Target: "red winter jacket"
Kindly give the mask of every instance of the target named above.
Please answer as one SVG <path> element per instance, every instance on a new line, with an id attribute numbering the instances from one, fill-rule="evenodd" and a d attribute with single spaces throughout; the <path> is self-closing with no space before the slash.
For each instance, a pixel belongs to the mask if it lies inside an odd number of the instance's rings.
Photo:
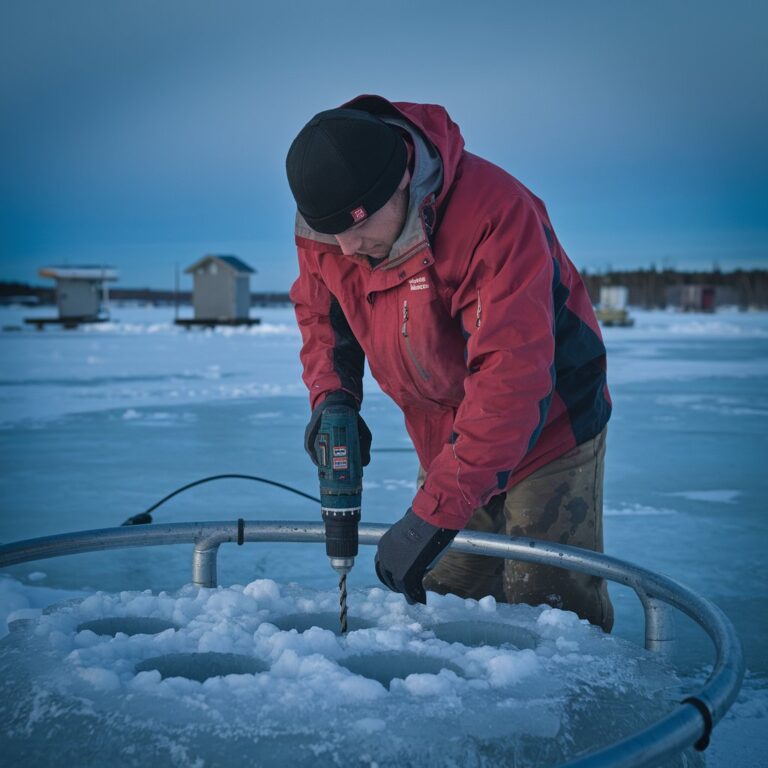
<path id="1" fill-rule="evenodd" d="M 459 129 L 441 106 L 391 102 L 367 95 L 343 106 L 368 110 L 405 131 L 415 148 L 410 208 L 405 228 L 386 261 L 373 268 L 365 258 L 343 256 L 333 237 L 315 232 L 297 214 L 296 239 L 301 274 L 290 291 L 303 339 L 301 357 L 312 408 L 333 390 L 347 390 L 361 401 L 364 357 L 379 385 L 399 406 L 427 478 L 413 500 L 413 512 L 436 526 L 463 529 L 474 510 L 545 464 L 599 433 L 608 422 L 611 406 L 606 384 L 605 349 L 588 295 L 577 272 L 557 240 L 543 203 L 506 171 L 466 151 Z"/>

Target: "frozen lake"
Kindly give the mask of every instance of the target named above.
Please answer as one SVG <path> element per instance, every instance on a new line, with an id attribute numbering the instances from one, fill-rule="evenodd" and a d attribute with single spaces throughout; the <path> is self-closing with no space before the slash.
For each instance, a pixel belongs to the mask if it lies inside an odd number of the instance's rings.
<path id="1" fill-rule="evenodd" d="M 491 764 L 514 752 L 519 765 L 545 764 L 597 742 L 609 743 L 626 727 L 666 710 L 679 683 L 688 690 L 704 675 L 711 656 L 709 639 L 690 622 L 679 618 L 675 674 L 636 649 L 642 638 L 642 613 L 633 591 L 610 586 L 617 613 L 614 638 L 602 637 L 563 612 L 431 598 L 428 609 L 407 609 L 401 598 L 377 590 L 372 548 L 363 548 L 350 578 L 352 615 L 369 621 L 344 641 L 327 629 L 298 633 L 285 617 L 330 612 L 336 583 L 321 546 L 272 544 L 221 548 L 218 576 L 222 585 L 243 585 L 196 598 L 190 587 L 190 547 L 167 547 L 73 556 L 12 567 L 0 575 L 0 618 L 21 619 L 0 643 L 5 739 L 12 755 L 46 764 L 38 741 L 53 722 L 56 744 L 73 764 L 86 764 L 70 734 L 112 727 L 112 737 L 92 746 L 127 764 L 210 765 L 227 743 L 229 764 L 272 756 L 325 763 L 402 764 L 404 754 L 420 765 L 439 761 L 400 720 L 408 712 L 455 736 L 446 755 L 460 764 Z M 173 328 L 170 309 L 114 307 L 114 322 L 72 331 L 9 330 L 40 310 L 0 308 L 0 447 L 2 503 L 0 542 L 119 524 L 179 486 L 210 474 L 257 474 L 317 495 L 316 472 L 301 448 L 308 407 L 298 361 L 299 338 L 290 309 L 260 309 L 261 327 L 189 332 Z M 734 623 L 744 645 L 749 671 L 741 697 L 715 732 L 705 763 L 719 767 L 764 765 L 764 724 L 768 715 L 767 579 L 768 314 L 729 312 L 701 315 L 635 311 L 635 328 L 605 330 L 615 410 L 609 426 L 606 480 L 606 552 L 677 579 L 719 605 Z M 374 434 L 373 459 L 365 477 L 364 520 L 391 523 L 405 511 L 414 492 L 417 463 L 398 412 L 368 378 L 363 413 Z M 316 520 L 314 504 L 275 488 L 229 479 L 192 489 L 153 513 L 156 522 L 199 520 Z M 196 652 L 259 656 L 264 670 L 198 682 L 135 669 L 135 664 L 157 656 Z M 414 669 L 401 669 L 387 686 L 341 664 L 351 657 L 387 651 L 418 656 Z M 174 625 L 154 634 L 103 636 L 78 626 L 110 616 L 155 618 Z M 448 639 L 439 637 L 440 625 L 477 622 L 479 617 L 528 639 L 507 647 L 490 637 L 473 645 L 467 629 Z M 300 734 L 290 716 L 304 695 L 311 702 Z M 355 730 L 343 729 L 345 701 L 355 708 Z M 491 702 L 499 716 L 478 722 L 476 709 Z M 259 723 L 247 722 L 243 712 L 261 706 Z M 592 703 L 586 711 L 575 706 L 578 690 Z M 395 720 L 398 747 L 384 748 Z M 81 599 L 41 613 L 41 608 L 75 596 Z M 325 734 L 327 750 L 318 754 L 317 733 Z M 429 666 L 436 658 L 445 664 L 437 675 Z M 176 714 L 163 721 L 169 699 Z"/>

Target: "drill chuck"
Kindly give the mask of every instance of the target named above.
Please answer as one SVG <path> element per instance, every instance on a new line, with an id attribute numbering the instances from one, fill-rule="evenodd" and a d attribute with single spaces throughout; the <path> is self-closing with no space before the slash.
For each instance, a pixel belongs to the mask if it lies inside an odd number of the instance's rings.
<path id="1" fill-rule="evenodd" d="M 326 553 L 330 559 L 332 567 L 341 574 L 349 572 L 354 564 L 354 560 L 358 553 L 358 525 L 361 518 L 361 512 L 359 507 L 350 509 L 334 509 L 322 508 L 322 515 L 325 525 Z"/>
<path id="2" fill-rule="evenodd" d="M 361 519 L 362 469 L 356 411 L 350 407 L 333 405 L 326 408 L 322 415 L 316 441 L 322 517 L 325 523 L 326 543 L 326 552 L 334 569 L 342 575 L 350 572 L 358 551 L 358 525 Z"/>

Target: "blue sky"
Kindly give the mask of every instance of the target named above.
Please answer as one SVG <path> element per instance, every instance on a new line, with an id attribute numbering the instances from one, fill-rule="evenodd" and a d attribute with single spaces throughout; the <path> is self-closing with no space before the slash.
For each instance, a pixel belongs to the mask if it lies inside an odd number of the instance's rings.
<path id="1" fill-rule="evenodd" d="M 42 283 L 35 270 L 46 263 L 107 263 L 120 269 L 122 286 L 172 287 L 175 263 L 183 269 L 206 252 L 235 253 L 258 270 L 252 289 L 287 290 L 296 273 L 292 236 L 293 203 L 284 176 L 284 156 L 293 137 L 312 114 L 362 93 L 378 93 L 392 99 L 442 103 L 461 127 L 469 150 L 500 164 L 545 200 L 560 238 L 574 263 L 594 270 L 651 265 L 691 268 L 768 266 L 768 45 L 768 6 L 762 2 L 481 2 L 281 2 L 279 7 L 256 2 L 69 2 L 5 0 L 0 8 L 0 278 Z"/>

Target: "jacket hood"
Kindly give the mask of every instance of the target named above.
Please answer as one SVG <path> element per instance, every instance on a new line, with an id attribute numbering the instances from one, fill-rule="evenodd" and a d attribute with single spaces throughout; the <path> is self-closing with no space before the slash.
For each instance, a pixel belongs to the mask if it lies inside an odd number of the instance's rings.
<path id="1" fill-rule="evenodd" d="M 402 102 L 391 102 L 381 96 L 373 95 L 361 95 L 342 105 L 343 108 L 361 109 L 369 112 L 383 119 L 390 118 L 403 119 L 418 129 L 427 140 L 433 144 L 439 155 L 442 162 L 442 186 L 439 192 L 435 190 L 437 208 L 441 205 L 443 199 L 453 183 L 458 165 L 464 148 L 464 141 L 458 125 L 452 121 L 445 108 L 439 105 Z"/>
<path id="2" fill-rule="evenodd" d="M 443 106 L 390 101 L 376 95 L 362 95 L 346 103 L 341 107 L 365 110 L 409 133 L 415 149 L 415 164 L 410 186 L 410 202 L 405 224 L 387 259 L 379 266 L 389 270 L 429 247 L 431 235 L 439 224 L 437 213 L 454 181 L 465 143 L 458 127 L 450 118 Z M 320 233 L 312 229 L 297 210 L 295 231 L 297 242 L 309 242 L 322 243 L 339 247 L 333 236 Z"/>

